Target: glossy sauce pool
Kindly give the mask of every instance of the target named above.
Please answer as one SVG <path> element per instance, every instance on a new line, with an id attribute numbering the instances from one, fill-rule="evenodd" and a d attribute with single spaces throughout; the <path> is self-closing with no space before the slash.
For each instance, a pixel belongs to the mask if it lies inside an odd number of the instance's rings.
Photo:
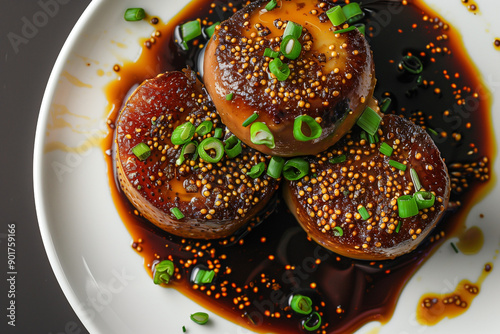
<path id="1" fill-rule="evenodd" d="M 421 3 L 408 1 L 407 6 L 397 2 L 367 1 L 362 3 L 365 13 L 366 34 L 372 48 L 376 65 L 377 86 L 375 92 L 377 98 L 391 97 L 392 101 L 388 112 L 404 115 L 429 131 L 439 147 L 450 171 L 454 209 L 448 211 L 433 233 L 413 252 L 391 261 L 367 262 L 341 257 L 324 249 L 309 239 L 278 197 L 273 212 L 268 217 L 254 220 L 248 228 L 227 239 L 207 241 L 183 239 L 167 234 L 140 217 L 121 192 L 116 180 L 113 154 L 106 156 L 112 194 L 117 208 L 132 237 L 132 248 L 143 257 L 146 270 L 150 273 L 154 261 L 169 259 L 176 264 L 175 278 L 168 284 L 209 309 L 240 325 L 257 332 L 306 333 L 301 324 L 307 317 L 293 312 L 289 306 L 290 295 L 300 294 L 309 296 L 322 320 L 318 333 L 352 332 L 371 320 L 387 322 L 391 317 L 402 289 L 419 267 L 446 238 L 459 232 L 465 215 L 474 202 L 482 197 L 490 184 L 489 160 L 493 157 L 494 145 L 490 119 L 490 94 L 475 74 L 475 69 L 466 56 L 457 33 Z M 191 3 L 166 24 L 159 22 L 151 12 L 148 18 L 155 30 L 152 35 L 143 39 L 143 51 L 137 61 L 115 66 L 120 79 L 109 84 L 107 90 L 110 132 L 102 147 L 105 152 L 113 149 L 113 128 L 120 109 L 131 90 L 143 81 L 165 71 L 180 70 L 188 66 L 198 71 L 197 61 L 201 48 L 206 41 L 202 37 L 185 52 L 175 44 L 175 27 L 181 23 L 199 18 L 204 26 L 223 19 L 242 6 L 241 0 L 227 3 L 198 0 Z M 398 68 L 401 57 L 410 54 L 419 56 L 425 68 L 420 75 L 408 74 Z M 211 285 L 194 285 L 190 279 L 193 268 L 211 268 L 217 273 Z"/>

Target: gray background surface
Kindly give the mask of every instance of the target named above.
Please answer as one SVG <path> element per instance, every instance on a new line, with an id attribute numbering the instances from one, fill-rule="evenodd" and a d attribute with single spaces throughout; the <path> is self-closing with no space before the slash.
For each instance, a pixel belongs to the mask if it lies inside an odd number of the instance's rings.
<path id="1" fill-rule="evenodd" d="M 75 23 L 91 0 L 26 0 L 14 1 L 0 0 L 1 7 L 0 16 L 0 108 L 3 119 L 0 123 L 0 218 L 0 333 L 38 333 L 67 334 L 88 333 L 73 311 L 59 287 L 48 261 L 41 239 L 36 216 L 33 196 L 32 163 L 35 129 L 41 102 L 50 73 L 61 48 Z M 7 281 L 7 240 L 8 226 L 11 222 L 16 224 L 16 318 L 15 327 L 9 326 L 7 315 L 9 285 Z M 29 23 L 34 24 L 34 29 L 29 29 Z"/>

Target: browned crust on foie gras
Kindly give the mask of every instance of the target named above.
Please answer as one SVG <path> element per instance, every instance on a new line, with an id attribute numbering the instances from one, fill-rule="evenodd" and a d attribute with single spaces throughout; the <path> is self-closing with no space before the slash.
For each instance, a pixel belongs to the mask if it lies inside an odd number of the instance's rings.
<path id="1" fill-rule="evenodd" d="M 391 259 L 412 251 L 433 230 L 449 203 L 450 185 L 447 169 L 433 140 L 422 128 L 401 117 L 393 115 L 385 115 L 378 131 L 379 143 L 370 144 L 367 140 L 360 139 L 360 129 L 357 127 L 328 150 L 316 156 L 307 158 L 315 177 L 306 177 L 301 180 L 286 182 L 284 193 L 287 204 L 301 225 L 312 239 L 329 250 L 347 257 L 368 260 L 378 260 Z M 436 200 L 434 206 L 419 211 L 418 215 L 408 218 L 400 218 L 398 214 L 397 198 L 404 195 L 412 195 L 420 189 L 415 189 L 410 173 L 411 167 L 415 170 L 424 189 L 435 194 Z M 390 157 L 380 153 L 379 148 L 383 141 L 395 149 Z M 406 165 L 406 170 L 402 171 L 389 165 L 389 160 L 397 161 Z M 330 163 L 331 158 L 342 154 L 346 155 L 346 161 L 339 163 Z M 358 210 L 361 206 L 365 207 L 370 215 L 369 219 L 363 220 Z M 343 230 L 343 236 L 336 236 L 333 229 L 338 226 Z M 401 224 L 398 232 L 397 224 Z"/>
<path id="2" fill-rule="evenodd" d="M 229 159 L 226 155 L 217 163 L 207 163 L 199 158 L 194 161 L 187 158 L 181 165 L 175 165 L 182 147 L 171 144 L 170 137 L 173 129 L 184 122 L 191 121 L 196 126 L 206 120 L 212 121 L 215 127 L 225 129 L 195 75 L 190 71 L 164 73 L 141 84 L 129 98 L 117 121 L 116 146 L 116 158 L 119 182 L 125 194 L 141 215 L 160 228 L 175 235 L 189 238 L 210 239 L 227 237 L 244 225 L 261 210 L 270 199 L 278 186 L 278 181 L 267 176 L 253 179 L 245 174 L 252 166 L 262 161 L 267 162 L 269 158 L 243 144 L 243 152 L 235 158 Z M 139 143 L 146 143 L 152 151 L 150 157 L 141 162 L 132 152 L 132 148 Z M 185 217 L 178 220 L 171 210 L 177 207 Z M 193 141 L 200 142 L 205 138 L 214 134 L 213 129 L 210 134 L 201 137 L 195 134 Z M 225 139 L 232 135 L 229 131 L 225 131 Z"/>
<path id="3" fill-rule="evenodd" d="M 350 130 L 372 97 L 375 81 L 374 65 L 370 48 L 364 36 L 357 29 L 335 35 L 334 30 L 339 28 L 332 25 L 324 12 L 332 6 L 327 3 L 320 9 L 318 0 L 299 1 L 281 1 L 276 8 L 268 12 L 263 9 L 268 1 L 258 1 L 250 4 L 219 25 L 207 46 L 204 61 L 204 83 L 225 125 L 246 144 L 266 154 L 284 156 L 316 154 L 328 148 Z M 299 40 L 302 46 L 301 56 L 294 60 L 280 57 L 291 69 L 291 74 L 285 81 L 278 81 L 268 70 L 269 63 L 272 59 L 263 55 L 266 48 L 278 50 L 287 20 L 303 25 L 303 31 Z M 250 141 L 250 127 L 243 127 L 242 123 L 256 111 L 259 115 L 257 121 L 265 123 L 273 134 L 276 146 L 272 149 L 264 145 L 256 145 Z M 309 141 L 297 141 L 293 135 L 293 125 L 295 118 L 301 115 L 310 115 L 321 125 L 323 132 L 319 138 Z M 230 101 L 225 98 L 228 94 L 234 95 Z"/>

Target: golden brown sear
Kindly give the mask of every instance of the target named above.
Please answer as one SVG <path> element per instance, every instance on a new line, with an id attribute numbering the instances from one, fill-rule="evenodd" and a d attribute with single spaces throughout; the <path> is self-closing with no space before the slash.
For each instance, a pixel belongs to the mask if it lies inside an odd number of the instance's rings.
<path id="1" fill-rule="evenodd" d="M 279 1 L 277 7 L 270 11 L 264 10 L 268 1 L 258 1 L 251 3 L 218 26 L 207 47 L 204 60 L 204 82 L 224 124 L 246 144 L 267 154 L 285 156 L 316 154 L 326 149 L 348 132 L 371 99 L 375 82 L 374 65 L 370 48 L 364 36 L 357 29 L 335 34 L 343 26 L 333 26 L 325 12 L 334 5 L 316 0 Z M 303 27 L 298 41 L 301 45 L 300 55 L 295 59 L 289 59 L 282 54 L 275 57 L 264 56 L 265 49 L 269 49 L 277 53 L 285 51 L 280 48 L 289 21 Z M 322 133 L 318 138 L 306 141 L 297 140 L 293 133 L 294 120 L 301 115 L 311 116 L 322 128 Z M 255 143 L 251 139 L 250 126 L 243 126 L 243 122 L 254 113 L 258 114 L 257 122 L 263 122 L 274 136 L 275 146 Z M 270 65 L 277 58 L 291 71 L 286 79 L 280 81 L 270 69 Z M 308 128 L 302 129 L 306 135 Z"/>
<path id="2" fill-rule="evenodd" d="M 412 251 L 434 227 L 448 206 L 450 187 L 447 169 L 433 140 L 424 130 L 407 120 L 395 115 L 385 115 L 383 119 L 377 135 L 372 141 L 365 139 L 358 126 L 328 150 L 313 157 L 307 157 L 311 168 L 310 175 L 298 181 L 287 182 L 284 193 L 288 206 L 306 232 L 319 244 L 339 254 L 357 259 L 376 260 L 391 259 Z M 414 196 L 418 190 L 424 190 L 435 195 L 435 204 L 428 208 L 419 210 L 417 215 L 407 218 L 400 218 L 397 198 L 406 195 Z M 411 174 L 411 168 L 415 171 L 421 184 L 422 189 L 416 189 Z M 389 156 L 380 152 L 381 145 L 387 145 L 394 150 Z M 369 216 L 362 217 L 363 207 Z"/>
<path id="3" fill-rule="evenodd" d="M 197 151 L 189 152 L 185 150 L 184 161 L 179 160 L 183 145 L 172 145 L 171 137 L 173 130 L 185 122 L 190 122 L 196 127 L 204 121 L 208 121 L 213 125 L 211 131 L 204 135 L 194 134 L 191 141 L 198 145 L 205 139 L 213 137 L 217 128 L 222 130 L 222 136 L 219 140 L 224 146 L 232 135 L 220 121 L 200 82 L 196 78 L 192 71 L 163 73 L 141 84 L 129 98 L 121 113 L 117 122 L 116 139 L 116 159 L 119 181 L 125 194 L 141 215 L 157 226 L 168 232 L 182 237 L 210 239 L 227 237 L 245 224 L 261 210 L 273 195 L 278 186 L 278 181 L 265 175 L 257 178 L 250 178 L 246 173 L 255 165 L 261 162 L 267 163 L 269 158 L 243 144 L 241 153 L 230 159 L 225 153 L 220 161 L 211 163 L 195 156 Z M 139 144 L 144 144 L 150 151 L 150 155 L 145 159 L 141 159 L 131 150 Z M 211 157 L 217 153 L 215 148 L 205 150 Z"/>

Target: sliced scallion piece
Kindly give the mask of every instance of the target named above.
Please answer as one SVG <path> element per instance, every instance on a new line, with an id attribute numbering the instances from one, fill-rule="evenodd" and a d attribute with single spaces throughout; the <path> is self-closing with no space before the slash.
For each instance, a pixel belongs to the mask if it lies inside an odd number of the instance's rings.
<path id="1" fill-rule="evenodd" d="M 172 131 L 171 140 L 172 144 L 177 145 L 181 145 L 186 143 L 191 140 L 195 132 L 195 126 L 190 122 L 186 122 L 175 128 L 173 132 Z"/>
<path id="2" fill-rule="evenodd" d="M 218 25 L 220 25 L 220 22 L 215 22 L 215 23 L 211 25 L 205 29 L 205 33 L 208 39 L 210 39 L 214 33 L 217 26 Z"/>
<path id="3" fill-rule="evenodd" d="M 314 312 L 302 322 L 302 325 L 306 331 L 316 331 L 321 325 L 322 319 L 319 313 L 318 312 Z"/>
<path id="4" fill-rule="evenodd" d="M 215 128 L 214 133 L 214 138 L 222 138 L 223 134 L 223 130 L 220 128 Z"/>
<path id="5" fill-rule="evenodd" d="M 182 38 L 184 42 L 187 42 L 201 35 L 202 31 L 201 26 L 201 24 L 199 20 L 194 20 L 185 23 L 181 25 L 180 30 Z"/>
<path id="6" fill-rule="evenodd" d="M 276 58 L 269 62 L 269 71 L 276 76 L 276 77 L 279 81 L 283 81 L 287 79 L 290 74 L 290 69 L 287 64 L 285 64 L 278 58 Z"/>
<path id="7" fill-rule="evenodd" d="M 151 154 L 151 150 L 149 146 L 144 143 L 140 143 L 138 144 L 132 148 L 132 153 L 141 161 L 146 160 Z"/>
<path id="8" fill-rule="evenodd" d="M 419 192 L 422 188 L 422 187 L 418 174 L 415 169 L 411 168 L 410 170 L 410 174 L 412 181 L 413 182 L 415 191 Z"/>
<path id="9" fill-rule="evenodd" d="M 360 217 L 364 220 L 366 220 L 370 218 L 370 215 L 367 210 L 364 206 L 362 206 L 358 208 L 358 213 L 362 216 Z"/>
<path id="10" fill-rule="evenodd" d="M 376 134 L 374 135 L 368 134 L 369 143 L 372 144 L 378 143 L 379 141 L 378 135 Z"/>
<path id="11" fill-rule="evenodd" d="M 207 313 L 203 312 L 198 312 L 190 315 L 190 319 L 194 322 L 200 325 L 203 325 L 207 323 L 209 319 L 209 315 Z"/>
<path id="12" fill-rule="evenodd" d="M 294 294 L 290 302 L 290 306 L 294 312 L 301 314 L 305 314 L 306 315 L 311 313 L 312 311 L 312 301 L 309 297 L 298 294 Z"/>
<path id="13" fill-rule="evenodd" d="M 341 6 L 335 6 L 326 11 L 326 14 L 334 26 L 338 26 L 344 23 L 347 19 L 343 10 Z"/>
<path id="14" fill-rule="evenodd" d="M 340 237 L 343 236 L 343 230 L 340 226 L 336 226 L 332 229 L 334 236 Z"/>
<path id="15" fill-rule="evenodd" d="M 395 232 L 398 233 L 399 233 L 400 229 L 402 224 L 401 221 L 398 221 Z"/>
<path id="16" fill-rule="evenodd" d="M 370 107 L 366 107 L 362 114 L 357 121 L 357 125 L 359 126 L 369 134 L 374 135 L 377 131 L 379 127 L 382 118 L 381 117 L 378 113 L 371 108 Z"/>
<path id="17" fill-rule="evenodd" d="M 383 154 L 390 157 L 391 156 L 393 152 L 393 148 L 385 142 L 382 142 L 379 148 L 379 151 Z"/>
<path id="18" fill-rule="evenodd" d="M 222 143 L 218 138 L 210 137 L 203 140 L 198 146 L 198 153 L 201 159 L 207 162 L 211 163 L 215 163 L 219 162 L 222 158 L 224 154 L 224 147 Z M 212 150 L 216 151 L 215 152 L 215 156 L 210 155 L 208 152 Z"/>
<path id="19" fill-rule="evenodd" d="M 175 207 L 174 207 L 170 209 L 171 213 L 177 218 L 175 219 L 181 219 L 185 217 L 184 215 L 179 208 Z"/>
<path id="20" fill-rule="evenodd" d="M 242 151 L 242 145 L 241 140 L 239 140 L 236 136 L 232 135 L 232 136 L 228 138 L 225 142 L 224 146 L 224 150 L 229 158 L 233 158 L 239 155 Z"/>
<path id="21" fill-rule="evenodd" d="M 199 134 L 197 135 L 201 137 L 211 132 L 213 125 L 214 124 L 210 121 L 204 121 L 198 125 L 195 130 L 195 133 Z"/>
<path id="22" fill-rule="evenodd" d="M 433 129 L 431 128 L 427 128 L 427 131 L 431 134 L 435 136 L 439 136 L 439 133 Z"/>
<path id="23" fill-rule="evenodd" d="M 276 58 L 279 57 L 279 52 L 273 51 L 272 49 L 268 48 L 267 47 L 264 51 L 264 57 Z"/>
<path id="24" fill-rule="evenodd" d="M 156 264 L 153 269 L 153 280 L 154 284 L 168 284 L 170 280 L 171 276 L 173 276 L 174 272 L 174 265 L 172 261 L 168 260 L 164 260 L 159 263 Z"/>
<path id="25" fill-rule="evenodd" d="M 402 195 L 404 196 L 400 196 L 397 200 L 398 212 L 400 218 L 407 218 L 412 217 L 418 214 L 419 210 L 416 202 L 414 197 L 410 195 Z"/>
<path id="26" fill-rule="evenodd" d="M 190 154 L 192 154 L 191 160 L 195 160 L 198 156 L 197 150 L 198 144 L 198 143 L 194 141 L 190 141 L 190 142 L 184 144 L 181 150 L 179 158 L 176 161 L 176 165 L 180 165 L 184 162 L 185 158 L 185 155 Z"/>
<path id="27" fill-rule="evenodd" d="M 360 20 L 364 17 L 364 13 L 361 9 L 359 4 L 355 2 L 353 2 L 343 6 L 342 9 L 346 17 L 348 25 L 356 22 Z"/>
<path id="28" fill-rule="evenodd" d="M 124 19 L 127 21 L 139 21 L 145 18 L 146 15 L 144 9 L 142 8 L 129 8 L 125 11 L 124 15 Z"/>
<path id="29" fill-rule="evenodd" d="M 266 167 L 265 163 L 263 162 L 261 162 L 253 166 L 247 174 L 249 177 L 253 178 L 257 178 L 261 176 L 264 171 Z"/>
<path id="30" fill-rule="evenodd" d="M 232 93 L 230 93 L 226 95 L 226 99 L 227 101 L 231 101 L 233 98 L 234 94 Z"/>
<path id="31" fill-rule="evenodd" d="M 212 283 L 214 276 L 215 278 L 215 274 L 214 270 L 207 270 L 196 268 L 195 270 L 197 269 L 195 277 L 193 281 L 194 284 L 208 284 Z"/>
<path id="32" fill-rule="evenodd" d="M 302 49 L 302 45 L 300 43 L 297 39 L 290 35 L 286 36 L 284 36 L 282 41 L 280 45 L 280 50 L 284 56 L 292 60 L 298 58 Z"/>
<path id="33" fill-rule="evenodd" d="M 366 29 L 365 24 L 359 23 L 357 23 L 353 25 L 356 29 L 358 29 L 359 32 L 364 35 L 366 34 Z"/>
<path id="34" fill-rule="evenodd" d="M 383 99 L 380 104 L 380 110 L 384 113 L 386 113 L 391 105 L 392 99 L 388 97 L 384 99 Z"/>
<path id="35" fill-rule="evenodd" d="M 425 191 L 419 191 L 414 194 L 414 197 L 417 204 L 419 210 L 425 209 L 429 208 L 433 206 L 435 202 L 435 196 L 433 193 Z"/>
<path id="36" fill-rule="evenodd" d="M 459 253 L 459 251 L 455 244 L 452 242 L 450 244 L 453 249 L 455 252 L 455 253 Z"/>
<path id="37" fill-rule="evenodd" d="M 274 137 L 267 125 L 261 122 L 253 122 L 250 128 L 250 138 L 251 142 L 257 145 L 265 145 L 272 150 L 275 146 L 275 142 Z"/>
<path id="38" fill-rule="evenodd" d="M 407 55 L 403 57 L 401 63 L 400 61 L 400 65 L 403 69 L 412 74 L 418 74 L 422 72 L 423 70 L 423 65 L 421 61 L 418 57 L 412 55 L 410 56 Z"/>
<path id="39" fill-rule="evenodd" d="M 280 178 L 284 164 L 285 164 L 285 159 L 281 157 L 277 156 L 273 156 L 270 160 L 267 170 L 267 175 L 271 177 L 276 179 Z"/>
<path id="40" fill-rule="evenodd" d="M 407 167 L 406 165 L 397 161 L 393 160 L 389 160 L 389 165 L 391 165 L 393 167 L 402 171 L 405 171 Z"/>
<path id="41" fill-rule="evenodd" d="M 243 127 L 246 127 L 253 123 L 258 117 L 259 116 L 258 113 L 255 112 L 245 120 L 242 124 Z"/>
<path id="42" fill-rule="evenodd" d="M 273 10 L 277 5 L 277 1 L 276 0 L 272 0 L 268 2 L 265 7 L 266 10 L 269 11 Z"/>
<path id="43" fill-rule="evenodd" d="M 294 121 L 293 132 L 294 138 L 299 141 L 308 141 L 316 139 L 320 137 L 322 133 L 322 129 L 320 125 L 316 121 L 314 118 L 308 115 L 301 115 L 296 117 Z M 302 132 L 302 127 L 304 123 L 309 127 L 310 133 L 309 137 Z"/>
<path id="44" fill-rule="evenodd" d="M 356 28 L 356 26 L 352 25 L 354 26 L 350 26 L 344 29 L 340 29 L 333 32 L 336 34 L 340 34 L 355 30 Z"/>
<path id="45" fill-rule="evenodd" d="M 302 31 L 303 27 L 299 24 L 296 23 L 292 21 L 288 21 L 284 32 L 282 37 L 284 38 L 287 36 L 291 36 L 296 39 L 299 39 L 302 33 Z"/>
<path id="46" fill-rule="evenodd" d="M 344 154 L 343 154 L 336 156 L 329 160 L 329 162 L 333 164 L 340 163 L 346 161 L 346 155 Z"/>
<path id="47" fill-rule="evenodd" d="M 298 180 L 305 176 L 309 173 L 309 163 L 305 159 L 296 157 L 286 161 L 283 167 L 283 175 L 285 179 L 292 181 Z"/>

